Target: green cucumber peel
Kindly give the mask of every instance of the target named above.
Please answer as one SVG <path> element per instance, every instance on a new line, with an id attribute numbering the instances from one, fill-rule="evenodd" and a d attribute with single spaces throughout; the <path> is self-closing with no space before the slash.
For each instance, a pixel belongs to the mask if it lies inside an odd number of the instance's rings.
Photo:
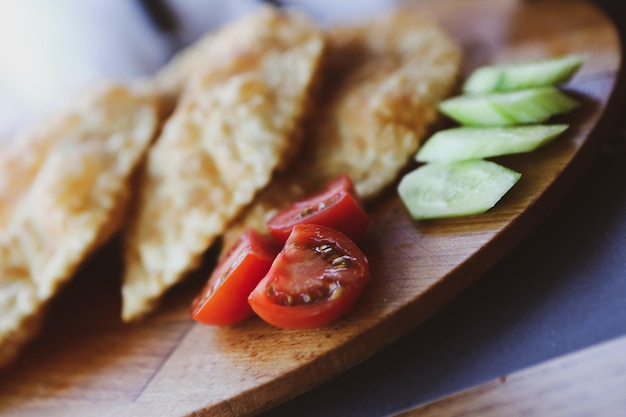
<path id="1" fill-rule="evenodd" d="M 559 57 L 480 67 L 473 71 L 466 80 L 462 88 L 463 92 L 473 94 L 494 92 L 511 91 L 544 86 L 553 86 L 566 82 L 571 79 L 583 64 L 584 60 L 582 55 L 571 54 Z"/>
<path id="2" fill-rule="evenodd" d="M 566 113 L 577 107 L 580 103 L 554 87 L 549 86 L 502 93 L 494 93 L 475 95 L 466 94 L 447 99 L 439 103 L 439 110 L 449 117 L 464 125 L 471 126 L 510 126 L 522 124 L 541 123 L 558 114 Z"/>
<path id="3" fill-rule="evenodd" d="M 415 220 L 420 220 L 455 217 L 482 214 L 490 209 L 517 183 L 521 176 L 518 172 L 489 161 L 479 159 L 447 163 L 431 163 L 423 165 L 405 175 L 401 180 L 398 186 L 398 193 L 403 203 L 411 216 Z"/>
<path id="4" fill-rule="evenodd" d="M 569 127 L 565 124 L 541 125 L 533 125 L 498 127 L 458 127 L 439 131 L 429 138 L 419 150 L 415 158 L 419 162 L 449 162 L 473 159 L 480 159 L 512 154 L 531 152 L 549 143 L 559 136 Z"/>

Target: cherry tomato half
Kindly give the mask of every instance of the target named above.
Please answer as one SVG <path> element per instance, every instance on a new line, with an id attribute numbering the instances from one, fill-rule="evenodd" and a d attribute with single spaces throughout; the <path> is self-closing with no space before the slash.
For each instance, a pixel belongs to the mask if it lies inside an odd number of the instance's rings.
<path id="1" fill-rule="evenodd" d="M 267 322 L 277 327 L 297 329 L 315 328 L 330 324 L 351 310 L 362 292 L 369 279 L 369 268 L 367 259 L 355 243 L 342 233 L 320 225 L 303 224 L 295 226 L 284 247 L 274 261 L 269 271 L 250 295 L 249 302 L 255 313 Z"/>
<path id="2" fill-rule="evenodd" d="M 268 231 L 280 242 L 285 242 L 289 236 L 293 227 L 298 224 L 316 224 L 330 227 L 347 235 L 350 239 L 357 241 L 363 236 L 370 223 L 370 218 L 361 206 L 356 192 L 352 183 L 347 175 L 341 175 L 329 184 L 323 190 L 307 199 L 295 203 L 281 211 L 267 222 Z"/>
<path id="3" fill-rule="evenodd" d="M 280 249 L 270 236 L 266 236 L 253 229 L 248 229 L 228 252 L 221 259 L 202 290 L 192 303 L 191 310 L 191 317 L 198 322 L 213 325 L 228 325 L 236 323 L 252 316 L 253 312 L 248 302 L 248 296 L 267 272 Z"/>

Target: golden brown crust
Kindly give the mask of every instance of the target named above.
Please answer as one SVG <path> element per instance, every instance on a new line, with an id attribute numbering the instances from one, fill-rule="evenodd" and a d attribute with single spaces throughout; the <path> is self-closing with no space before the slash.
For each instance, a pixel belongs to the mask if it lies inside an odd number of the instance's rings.
<path id="1" fill-rule="evenodd" d="M 7 326 L 3 326 L 1 330 L 0 343 L 0 368 L 8 365 L 18 356 L 24 346 L 35 337 L 38 333 L 45 316 L 45 312 L 47 303 L 39 301 L 36 296 L 36 290 L 32 282 L 21 278 L 18 278 L 14 280 L 0 279 L 0 307 L 6 313 L 8 307 L 11 311 L 10 315 L 19 320 Z M 30 306 L 37 306 L 34 310 Z"/>
<path id="2" fill-rule="evenodd" d="M 180 89 L 180 78 L 188 77 L 178 105 L 148 157 L 141 181 L 138 200 L 126 233 L 125 248 L 126 267 L 123 286 L 123 319 L 127 321 L 137 319 L 150 311 L 161 295 L 198 264 L 204 251 L 221 235 L 232 220 L 270 180 L 272 173 L 284 164 L 299 144 L 299 124 L 304 114 L 313 81 L 323 55 L 324 43 L 321 33 L 313 24 L 301 15 L 268 7 L 231 24 L 201 41 L 163 73 L 179 81 L 170 83 Z"/>
<path id="3" fill-rule="evenodd" d="M 82 261 L 117 230 L 122 221 L 124 209 L 130 194 L 128 180 L 152 139 L 158 124 L 158 102 L 151 98 L 114 83 L 101 83 L 70 100 L 69 105 L 39 124 L 17 136 L 4 150 L 3 156 L 11 163 L 0 165 L 0 177 L 20 180 L 0 182 L 0 196 L 2 211 L 0 245 L 0 362 L 7 362 L 27 340 L 34 336 L 44 308 L 64 283 L 70 279 Z"/>
<path id="4" fill-rule="evenodd" d="M 328 50 L 322 83 L 322 93 L 306 132 L 303 150 L 284 175 L 276 177 L 238 222 L 226 232 L 224 248 L 228 247 L 247 226 L 265 230 L 264 221 L 281 207 L 312 192 L 341 173 L 346 173 L 353 181 L 359 193 L 367 201 L 376 197 L 382 189 L 392 182 L 418 149 L 419 143 L 437 116 L 437 104 L 451 92 L 460 70 L 462 57 L 461 48 L 430 18 L 412 10 L 399 10 L 367 22 L 331 28 L 326 34 Z"/>

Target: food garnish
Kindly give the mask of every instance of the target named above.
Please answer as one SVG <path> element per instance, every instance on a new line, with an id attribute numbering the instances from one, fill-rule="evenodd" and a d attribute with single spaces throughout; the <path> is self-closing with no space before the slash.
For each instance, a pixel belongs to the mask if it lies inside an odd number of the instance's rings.
<path id="1" fill-rule="evenodd" d="M 329 325 L 348 313 L 354 306 L 369 280 L 369 268 L 367 259 L 355 243 L 342 233 L 324 226 L 308 224 L 297 224 L 293 229 L 283 248 L 274 261 L 269 271 L 250 295 L 249 302 L 255 313 L 265 321 L 277 327 L 293 329 L 307 329 Z"/>
<path id="2" fill-rule="evenodd" d="M 191 309 L 191 317 L 198 322 L 211 325 L 231 325 L 247 319 L 254 314 L 248 302 L 248 297 L 252 291 L 269 270 L 272 263 L 281 248 L 271 237 L 264 235 L 253 229 L 249 229 L 241 237 L 235 246 L 222 258 L 214 269 L 205 286 L 193 301 Z"/>
<path id="3" fill-rule="evenodd" d="M 497 127 L 472 127 L 462 126 L 439 131 L 429 138 L 416 155 L 416 161 L 421 162 L 449 162 L 462 160 L 494 157 L 504 155 L 530 152 L 548 144 L 559 136 L 569 127 L 565 124 L 557 124 L 547 125 L 532 125 Z"/>
<path id="4" fill-rule="evenodd" d="M 463 216 L 484 213 L 495 205 L 519 179 L 521 174 L 493 162 L 479 159 L 445 163 L 430 163 L 422 166 L 405 175 L 398 186 L 398 192 L 413 219 L 417 220 Z"/>
<path id="5" fill-rule="evenodd" d="M 500 91 L 513 91 L 522 89 L 561 84 L 570 80 L 579 69 L 584 61 L 583 56 L 573 54 L 558 57 L 480 67 L 469 76 L 462 87 L 464 93 L 484 93 Z"/>
<path id="6" fill-rule="evenodd" d="M 520 179 L 521 174 L 482 158 L 534 151 L 552 141 L 568 128 L 567 124 L 539 124 L 556 115 L 569 112 L 578 106 L 579 102 L 560 90 L 556 84 L 569 80 L 582 64 L 582 56 L 572 55 L 559 58 L 551 58 L 516 64 L 505 64 L 478 68 L 471 73 L 464 85 L 464 94 L 442 101 L 439 106 L 440 111 L 463 125 L 437 132 L 429 138 L 415 156 L 416 161 L 426 164 L 406 174 L 398 185 L 399 196 L 413 219 L 420 220 L 481 214 L 492 208 Z"/>

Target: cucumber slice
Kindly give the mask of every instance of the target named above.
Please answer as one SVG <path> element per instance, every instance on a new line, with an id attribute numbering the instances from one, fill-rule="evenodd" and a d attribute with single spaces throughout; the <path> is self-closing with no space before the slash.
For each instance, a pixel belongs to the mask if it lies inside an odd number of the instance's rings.
<path id="1" fill-rule="evenodd" d="M 443 113 L 462 124 L 470 126 L 508 126 L 529 123 L 540 123 L 557 114 L 569 112 L 580 104 L 577 101 L 563 93 L 554 87 L 549 86 L 504 93 L 492 93 L 481 95 L 462 95 L 442 101 L 439 105 L 439 110 Z"/>
<path id="2" fill-rule="evenodd" d="M 447 99 L 439 103 L 439 110 L 451 118 L 462 124 L 472 126 L 503 126 L 512 125 L 516 123 L 511 117 L 501 112 L 488 96 L 474 96 L 464 95 Z"/>
<path id="3" fill-rule="evenodd" d="M 561 57 L 491 66 L 480 67 L 470 74 L 462 88 L 465 93 L 480 93 L 510 91 L 536 87 L 556 85 L 568 81 L 578 71 L 585 59 L 580 55 L 567 55 Z"/>
<path id="4" fill-rule="evenodd" d="M 565 124 L 557 124 L 553 125 L 540 125 L 501 127 L 460 127 L 439 131 L 427 140 L 416 155 L 416 161 L 421 162 L 448 162 L 472 159 L 478 159 L 510 154 L 529 152 L 543 146 L 556 138 L 569 127 Z"/>
<path id="5" fill-rule="evenodd" d="M 495 205 L 510 189 L 520 178 L 522 174 L 492 162 L 479 159 L 449 163 L 433 163 L 424 165 L 405 175 L 397 186 L 400 197 L 413 219 L 417 220 L 463 216 L 484 213 Z"/>
<path id="6" fill-rule="evenodd" d="M 499 111 L 515 121 L 515 124 L 536 123 L 542 122 L 557 114 L 566 113 L 576 108 L 579 104 L 576 100 L 570 97 L 553 87 L 539 87 L 539 88 L 523 90 L 509 93 L 494 93 L 498 96 L 492 101 Z"/>

